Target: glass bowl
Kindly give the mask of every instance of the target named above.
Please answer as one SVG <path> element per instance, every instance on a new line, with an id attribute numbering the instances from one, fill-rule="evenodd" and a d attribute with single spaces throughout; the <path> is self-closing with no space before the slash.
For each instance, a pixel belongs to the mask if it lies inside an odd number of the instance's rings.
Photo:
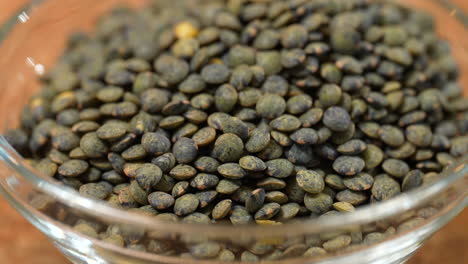
<path id="1" fill-rule="evenodd" d="M 207 259 L 192 258 L 200 245 L 230 250 L 240 256 L 247 248 L 252 252 L 266 252 L 261 263 L 311 263 L 332 264 L 403 263 L 420 247 L 423 242 L 453 218 L 468 205 L 468 157 L 461 158 L 460 162 L 449 167 L 436 177 L 434 182 L 390 200 L 361 208 L 351 213 L 298 221 L 281 225 L 232 226 L 172 222 L 115 208 L 104 203 L 80 196 L 76 191 L 38 173 L 12 149 L 4 138 L 0 135 L 0 194 L 30 222 L 49 237 L 53 244 L 74 263 L 195 263 L 226 263 L 215 258 Z M 0 131 L 15 127 L 21 115 L 22 107 L 39 87 L 38 79 L 53 65 L 64 47 L 68 34 L 77 30 L 90 31 L 97 17 L 120 2 L 137 7 L 146 1 L 47 0 L 43 1 L 31 1 L 1 29 L 3 42 L 0 47 L 0 92 Z M 407 0 L 403 3 L 429 11 L 435 16 L 440 36 L 449 42 L 461 70 L 461 85 L 468 88 L 468 19 L 462 9 L 457 9 L 455 4 L 449 1 L 429 0 Z M 327 242 L 327 253 L 302 257 L 303 252 L 308 248 L 322 245 Z M 123 244 L 103 238 L 99 233 L 104 231 L 119 233 L 124 239 Z M 173 4 L 172 1 L 160 1 L 160 4 Z M 238 258 L 232 263 L 240 263 Z"/>

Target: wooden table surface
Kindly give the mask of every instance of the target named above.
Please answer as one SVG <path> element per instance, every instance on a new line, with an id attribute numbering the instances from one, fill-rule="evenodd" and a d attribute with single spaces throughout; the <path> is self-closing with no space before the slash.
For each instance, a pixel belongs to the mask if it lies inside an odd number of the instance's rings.
<path id="1" fill-rule="evenodd" d="M 30 264 L 65 264 L 70 263 L 48 242 L 47 238 L 24 219 L 4 200 L 0 198 L 0 264 L 7 264 L 11 263 L 20 264 L 26 263 Z M 463 264 L 468 263 L 468 210 L 466 210 L 431 238 L 416 254 L 410 261 L 409 264 Z M 0 23 L 26 2 L 25 0 L 0 0 Z M 468 0 L 453 0 L 458 4 L 468 11 Z M 464 88 L 468 90 L 468 86 Z"/>

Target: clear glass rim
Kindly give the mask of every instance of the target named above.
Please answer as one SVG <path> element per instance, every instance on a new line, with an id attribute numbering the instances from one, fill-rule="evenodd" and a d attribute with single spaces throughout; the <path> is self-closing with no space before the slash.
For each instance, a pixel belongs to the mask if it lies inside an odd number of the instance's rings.
<path id="1" fill-rule="evenodd" d="M 200 234 L 210 234 L 210 237 L 223 237 L 234 234 L 240 236 L 254 237 L 277 236 L 291 236 L 303 234 L 305 229 L 310 233 L 318 233 L 340 229 L 344 226 L 355 226 L 381 220 L 416 208 L 422 205 L 438 194 L 444 191 L 468 174 L 468 155 L 464 156 L 460 161 L 446 169 L 441 174 L 442 179 L 433 184 L 419 188 L 410 192 L 402 194 L 390 200 L 371 205 L 361 207 L 355 211 L 340 215 L 293 221 L 280 225 L 265 226 L 253 225 L 237 226 L 218 224 L 202 224 L 175 223 L 159 220 L 153 217 L 130 212 L 113 207 L 102 201 L 95 200 L 82 196 L 73 189 L 56 184 L 53 180 L 39 173 L 26 162 L 8 143 L 2 135 L 0 135 L 0 159 L 11 169 L 21 175 L 39 191 L 51 196 L 60 202 L 87 215 L 101 219 L 111 219 L 115 222 L 137 226 L 144 228 L 162 230 L 169 233 Z M 17 24 L 17 15 L 27 11 L 45 1 L 43 0 L 31 0 L 5 24 L 0 27 L 0 32 L 7 35 L 10 28 Z M 459 8 L 449 1 L 445 0 L 432 0 L 448 12 L 454 9 L 458 10 L 455 18 L 468 28 L 468 16 Z M 458 203 L 464 201 L 468 202 L 468 199 L 456 199 Z M 461 196 L 467 196 L 468 189 Z M 24 204 L 26 201 L 17 201 Z M 2 38 L 0 33 L 0 42 Z"/>
<path id="2" fill-rule="evenodd" d="M 341 229 L 345 227 L 356 226 L 385 219 L 416 208 L 423 205 L 436 195 L 444 191 L 468 174 L 468 155 L 464 156 L 459 162 L 449 167 L 440 174 L 441 179 L 434 183 L 400 195 L 392 199 L 375 204 L 362 207 L 353 212 L 340 215 L 293 221 L 280 225 L 264 226 L 254 225 L 236 226 L 220 224 L 213 225 L 205 224 L 174 223 L 156 219 L 150 216 L 129 212 L 125 210 L 113 207 L 102 201 L 94 200 L 80 195 L 73 189 L 59 185 L 50 178 L 42 175 L 30 166 L 7 142 L 4 137 L 0 135 L 0 158 L 7 165 L 30 182 L 37 190 L 49 195 L 66 205 L 90 216 L 109 221 L 136 226 L 147 229 L 163 230 L 169 233 L 200 234 L 208 234 L 212 237 L 225 237 L 229 234 L 252 237 L 291 236 L 303 234 L 305 229 L 309 233 L 317 233 Z M 464 193 L 460 193 L 460 197 L 467 196 L 468 190 Z M 455 199 L 460 203 L 464 199 Z M 18 201 L 24 203 L 26 201 Z"/>

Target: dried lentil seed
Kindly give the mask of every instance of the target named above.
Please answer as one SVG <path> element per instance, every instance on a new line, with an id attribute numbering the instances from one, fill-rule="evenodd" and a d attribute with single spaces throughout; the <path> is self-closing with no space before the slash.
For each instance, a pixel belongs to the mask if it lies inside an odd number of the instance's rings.
<path id="1" fill-rule="evenodd" d="M 406 137 L 408 141 L 419 147 L 427 147 L 431 145 L 432 141 L 432 134 L 431 130 L 428 126 L 422 125 L 411 125 L 406 128 Z"/>
<path id="2" fill-rule="evenodd" d="M 87 157 L 92 158 L 98 158 L 102 157 L 106 155 L 108 151 L 108 148 L 103 141 L 101 141 L 95 132 L 91 132 L 86 134 L 81 138 L 80 143 L 80 147 L 87 156 Z"/>
<path id="3" fill-rule="evenodd" d="M 325 183 L 322 176 L 316 172 L 312 170 L 303 170 L 296 173 L 296 179 L 299 186 L 300 187 L 305 191 L 312 194 L 317 194 L 322 192 L 325 186 Z"/>
<path id="4" fill-rule="evenodd" d="M 363 192 L 355 191 L 353 191 L 348 189 L 338 193 L 336 196 L 336 199 L 341 202 L 344 202 L 348 203 L 352 205 L 359 205 L 365 202 L 368 198 L 367 194 Z"/>
<path id="5" fill-rule="evenodd" d="M 183 137 L 178 140 L 177 141 L 174 145 L 172 150 L 176 159 L 178 163 L 182 164 L 186 164 L 191 162 L 196 159 L 198 152 L 198 148 L 196 142 L 192 139 L 187 138 Z"/>
<path id="6" fill-rule="evenodd" d="M 291 139 L 298 144 L 305 145 L 313 144 L 317 144 L 319 140 L 318 134 L 317 134 L 316 130 L 315 130 L 311 128 L 301 128 L 290 135 Z"/>
<path id="7" fill-rule="evenodd" d="M 169 139 L 160 133 L 149 132 L 144 134 L 143 135 L 141 141 L 142 146 L 148 154 L 153 155 L 159 155 L 163 154 L 169 150 L 171 146 L 171 143 Z"/>
<path id="8" fill-rule="evenodd" d="M 148 195 L 148 201 L 153 208 L 162 210 L 171 207 L 174 203 L 175 202 L 174 198 L 170 195 L 164 192 L 155 192 Z"/>
<path id="9" fill-rule="evenodd" d="M 288 202 L 288 197 L 285 193 L 278 191 L 271 191 L 265 194 L 265 201 L 268 202 L 272 202 L 280 204 L 284 204 Z"/>
<path id="10" fill-rule="evenodd" d="M 160 168 L 164 173 L 168 172 L 176 165 L 176 161 L 175 156 L 171 153 L 166 153 L 162 155 L 153 159 L 152 162 L 154 164 Z"/>
<path id="11" fill-rule="evenodd" d="M 213 148 L 212 155 L 218 159 L 223 162 L 231 162 L 238 161 L 242 155 L 244 146 L 242 141 L 239 137 L 234 134 L 227 133 L 229 134 L 224 134 L 219 137 L 216 141 Z"/>
<path id="12" fill-rule="evenodd" d="M 317 194 L 306 194 L 304 198 L 304 203 L 307 209 L 314 214 L 322 214 L 326 212 L 332 207 L 333 201 L 332 197 L 324 193 L 321 193 Z"/>
<path id="13" fill-rule="evenodd" d="M 413 170 L 411 171 L 410 171 L 404 176 L 403 181 L 401 187 L 402 191 L 406 192 L 421 186 L 423 182 L 423 178 L 424 174 L 422 171 L 418 170 Z"/>
<path id="14" fill-rule="evenodd" d="M 409 171 L 410 170 L 409 165 L 405 162 L 400 160 L 394 159 L 388 159 L 383 162 L 382 167 L 384 171 L 392 176 L 397 178 L 401 178 L 405 176 Z"/>
<path id="15" fill-rule="evenodd" d="M 281 59 L 281 55 L 279 52 L 273 51 L 260 51 L 262 52 L 257 52 L 256 57 L 257 64 L 263 68 L 265 72 L 265 74 L 270 75 L 278 74 L 282 69 Z"/>
<path id="16" fill-rule="evenodd" d="M 368 190 L 372 188 L 374 182 L 374 178 L 370 175 L 366 173 L 361 173 L 351 178 L 347 178 L 343 179 L 343 185 L 347 188 L 353 191 L 361 191 Z"/>
<path id="17" fill-rule="evenodd" d="M 190 185 L 192 185 L 190 186 L 199 190 L 203 190 L 210 189 L 214 187 L 219 183 L 219 179 L 216 175 L 204 173 L 199 173 L 192 179 Z"/>
<path id="18" fill-rule="evenodd" d="M 402 145 L 405 141 L 405 137 L 403 133 L 399 128 L 388 125 L 384 125 L 378 130 L 378 134 L 381 140 L 386 144 L 393 147 L 398 147 Z"/>
<path id="19" fill-rule="evenodd" d="M 374 183 L 372 189 L 372 193 L 375 198 L 381 201 L 383 200 L 387 200 L 399 194 L 400 192 L 400 187 L 399 183 L 387 175 L 386 174 L 382 174 L 377 176 L 374 178 Z"/>
<path id="20" fill-rule="evenodd" d="M 267 168 L 265 163 L 260 159 L 254 156 L 244 156 L 239 160 L 239 164 L 244 170 L 258 172 L 264 171 Z"/>
<path id="21" fill-rule="evenodd" d="M 301 124 L 300 120 L 296 117 L 292 115 L 285 114 L 285 115 L 280 116 L 270 122 L 270 126 L 274 129 L 275 129 L 281 132 L 291 132 L 297 129 L 301 126 Z"/>
<path id="22" fill-rule="evenodd" d="M 270 133 L 266 130 L 257 128 L 252 131 L 248 140 L 245 145 L 246 150 L 252 153 L 259 152 L 266 148 L 267 147 L 270 140 Z"/>
<path id="23" fill-rule="evenodd" d="M 221 201 L 213 208 L 212 215 L 213 219 L 217 220 L 225 218 L 229 213 L 231 210 L 232 204 L 232 200 L 228 199 Z"/>
<path id="24" fill-rule="evenodd" d="M 58 173 L 66 177 L 76 177 L 81 175 L 86 172 L 86 171 L 89 167 L 89 165 L 86 161 L 80 160 L 68 160 L 58 167 Z"/>
<path id="25" fill-rule="evenodd" d="M 265 118 L 272 119 L 276 118 L 282 115 L 286 109 L 286 104 L 285 100 L 281 96 L 273 94 L 266 94 L 257 101 L 256 108 L 257 114 Z"/>
<path id="26" fill-rule="evenodd" d="M 231 194 L 238 190 L 240 187 L 240 182 L 232 180 L 222 179 L 218 184 L 216 188 L 216 191 L 221 194 Z"/>
<path id="27" fill-rule="evenodd" d="M 197 173 L 196 169 L 189 165 L 183 164 L 179 164 L 170 170 L 169 175 L 170 173 L 170 176 L 177 180 L 187 180 L 193 178 L 196 174 Z"/>
<path id="28" fill-rule="evenodd" d="M 334 131 L 341 132 L 346 131 L 351 125 L 351 119 L 347 111 L 340 107 L 330 107 L 324 112 L 323 119 L 323 123 L 329 128 Z"/>
<path id="29" fill-rule="evenodd" d="M 135 144 L 137 145 L 134 145 L 122 152 L 122 158 L 128 161 L 132 161 L 139 160 L 143 159 L 147 154 L 145 150 L 140 144 Z"/>
<path id="30" fill-rule="evenodd" d="M 275 190 L 280 190 L 285 188 L 286 186 L 286 182 L 283 180 L 275 178 L 269 177 L 270 178 L 266 178 L 257 182 L 257 187 L 263 188 L 268 191 Z"/>
<path id="31" fill-rule="evenodd" d="M 358 157 L 348 156 L 341 156 L 335 160 L 333 164 L 333 168 L 334 170 L 342 175 L 348 176 L 352 176 L 357 174 L 363 170 L 365 165 L 365 161 Z"/>
<path id="32" fill-rule="evenodd" d="M 193 194 L 185 194 L 175 200 L 174 209 L 174 213 L 179 216 L 182 216 L 187 215 L 193 212 L 198 208 L 199 204 L 199 200 L 197 196 Z"/>

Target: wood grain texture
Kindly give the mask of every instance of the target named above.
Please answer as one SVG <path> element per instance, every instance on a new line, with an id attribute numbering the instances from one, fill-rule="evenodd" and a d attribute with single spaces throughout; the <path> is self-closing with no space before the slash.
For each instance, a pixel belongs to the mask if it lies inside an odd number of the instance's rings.
<path id="1" fill-rule="evenodd" d="M 53 246 L 43 234 L 42 234 L 24 219 L 4 200 L 0 198 L 0 263 L 16 263 L 20 264 L 24 263 L 35 264 L 64 264 L 69 263 Z M 468 210 L 465 210 L 462 214 L 436 234 L 423 246 L 409 262 L 411 264 L 459 264 L 468 263 L 468 228 L 465 227 L 468 222 Z M 0 0 L 0 23 L 10 16 L 26 1 L 24 0 Z M 453 0 L 458 5 L 468 13 L 468 0 Z M 468 92 L 468 86 L 466 86 L 464 91 Z M 465 45 L 463 48 L 468 49 Z"/>

